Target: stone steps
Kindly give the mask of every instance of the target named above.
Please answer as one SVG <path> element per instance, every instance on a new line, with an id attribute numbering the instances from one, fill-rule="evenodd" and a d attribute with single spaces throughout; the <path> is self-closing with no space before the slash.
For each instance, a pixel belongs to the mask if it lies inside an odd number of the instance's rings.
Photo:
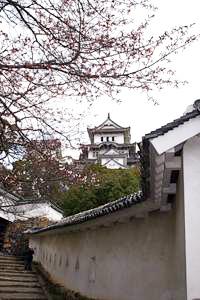
<path id="1" fill-rule="evenodd" d="M 42 287 L 41 289 L 40 285 L 36 287 L 22 286 L 8 286 L 5 284 L 4 286 L 0 286 L 0 298 L 2 293 L 27 293 L 42 294 L 43 292 Z"/>
<path id="2" fill-rule="evenodd" d="M 22 269 L 23 270 L 7 269 L 0 269 L 0 276 L 3 274 L 16 274 L 17 277 L 18 274 L 26 276 L 32 275 L 31 276 L 35 275 L 35 272 L 30 271 Z"/>
<path id="3" fill-rule="evenodd" d="M 24 270 L 24 266 L 22 264 L 21 266 L 15 265 L 1 265 L 0 263 L 0 270 L 12 270 L 23 271 Z"/>
<path id="4" fill-rule="evenodd" d="M 4 256 L 0 255 L 0 261 L 5 262 L 10 262 L 17 263 L 17 262 L 21 263 L 25 260 L 24 259 L 23 257 L 15 257 L 17 258 L 10 256 Z"/>
<path id="5" fill-rule="evenodd" d="M 24 261 L 23 257 L 19 258 L 21 257 L 15 257 L 17 258 L 10 256 L 1 256 L 0 254 L 0 261 L 5 262 L 17 262 L 22 263 Z"/>
<path id="6" fill-rule="evenodd" d="M 23 276 L 15 276 L 3 275 L 5 276 L 0 276 L 0 282 L 4 281 L 21 282 L 19 281 L 24 282 L 37 282 L 38 280 L 36 276 L 31 276 L 27 277 Z"/>
<path id="7" fill-rule="evenodd" d="M 16 300 L 14 299 L 22 300 L 47 300 L 47 296 L 45 294 L 37 277 L 36 273 L 32 271 L 28 271 L 24 270 L 24 264 L 23 260 L 19 257 L 0 255 L 0 300 Z"/>
<path id="8" fill-rule="evenodd" d="M 7 261 L 4 262 L 0 261 L 0 265 L 2 266 L 6 266 L 4 265 L 9 266 L 14 266 L 12 265 L 16 266 L 20 266 L 18 267 L 24 266 L 24 263 L 23 262 L 19 262 Z"/>
<path id="9" fill-rule="evenodd" d="M 20 293 L 11 295 L 10 293 L 2 293 L 1 295 L 0 293 L 1 300 L 47 300 L 47 298 L 43 295 L 36 294 L 32 294 Z"/>
<path id="10" fill-rule="evenodd" d="M 24 261 L 22 260 L 15 260 L 17 261 L 13 260 L 6 260 L 0 259 L 0 266 L 6 266 L 11 267 L 15 266 L 20 267 L 24 267 Z"/>
<path id="11" fill-rule="evenodd" d="M 15 257 L 17 256 L 5 255 L 1 255 L 0 253 L 0 261 L 18 261 L 22 262 L 23 260 L 23 256 L 19 257 L 21 256 Z"/>
<path id="12" fill-rule="evenodd" d="M 27 285 L 32 288 L 35 287 L 40 287 L 40 283 L 39 285 L 38 281 L 33 282 L 33 281 L 26 282 L 18 280 L 14 281 L 10 280 L 3 280 L 1 281 L 0 279 L 0 287 L 27 287 Z"/>

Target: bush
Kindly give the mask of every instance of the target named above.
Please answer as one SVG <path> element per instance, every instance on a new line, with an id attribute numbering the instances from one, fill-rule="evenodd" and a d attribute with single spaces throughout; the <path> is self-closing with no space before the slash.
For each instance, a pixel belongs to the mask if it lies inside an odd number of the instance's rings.
<path id="1" fill-rule="evenodd" d="M 84 170 L 84 181 L 80 183 L 71 185 L 67 192 L 63 193 L 63 207 L 65 215 L 66 216 L 78 213 L 85 210 L 91 209 L 109 202 L 116 200 L 121 197 L 138 191 L 140 179 L 139 172 L 137 168 L 125 169 L 108 169 L 104 167 L 97 165 L 93 165 L 88 167 Z"/>

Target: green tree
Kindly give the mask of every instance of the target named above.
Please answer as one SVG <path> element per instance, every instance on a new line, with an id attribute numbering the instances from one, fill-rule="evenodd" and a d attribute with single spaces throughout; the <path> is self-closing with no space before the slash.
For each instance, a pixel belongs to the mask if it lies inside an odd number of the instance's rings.
<path id="1" fill-rule="evenodd" d="M 135 192 L 139 190 L 139 186 L 140 180 L 139 172 L 137 168 L 127 169 L 120 169 L 114 170 L 110 169 L 97 165 L 93 165 L 85 168 L 82 174 L 82 182 L 78 182 L 70 186 L 67 192 L 62 193 L 62 200 L 64 212 L 66 216 L 73 214 L 102 205 L 109 202 L 116 200 L 121 197 Z"/>

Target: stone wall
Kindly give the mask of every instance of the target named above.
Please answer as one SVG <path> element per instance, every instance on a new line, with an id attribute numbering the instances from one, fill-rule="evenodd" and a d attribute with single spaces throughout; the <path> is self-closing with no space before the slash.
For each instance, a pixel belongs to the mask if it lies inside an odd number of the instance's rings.
<path id="1" fill-rule="evenodd" d="M 4 237 L 6 229 L 9 223 L 10 222 L 0 217 L 0 251 L 2 251 L 2 249 L 4 242 Z"/>
<path id="2" fill-rule="evenodd" d="M 15 255 L 23 255 L 28 246 L 28 236 L 24 234 L 24 231 L 28 229 L 32 229 L 33 227 L 42 228 L 47 226 L 51 223 L 50 222 L 47 218 L 32 218 L 25 221 L 21 221 L 19 220 L 8 224 L 4 235 L 4 241 L 2 251 L 5 253 Z"/>

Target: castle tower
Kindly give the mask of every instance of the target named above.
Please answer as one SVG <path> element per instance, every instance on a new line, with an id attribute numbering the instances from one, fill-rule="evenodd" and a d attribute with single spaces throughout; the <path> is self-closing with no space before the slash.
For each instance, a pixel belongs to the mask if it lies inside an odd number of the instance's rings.
<path id="1" fill-rule="evenodd" d="M 81 160 L 85 160 L 87 164 L 88 163 L 98 163 L 108 168 L 115 169 L 121 168 L 124 169 L 133 166 L 137 163 L 137 159 L 135 151 L 136 143 L 131 143 L 130 127 L 123 127 L 112 121 L 109 113 L 107 119 L 103 123 L 96 127 L 92 128 L 87 128 L 90 140 L 90 144 L 86 145 L 82 145 L 82 149 Z"/>

